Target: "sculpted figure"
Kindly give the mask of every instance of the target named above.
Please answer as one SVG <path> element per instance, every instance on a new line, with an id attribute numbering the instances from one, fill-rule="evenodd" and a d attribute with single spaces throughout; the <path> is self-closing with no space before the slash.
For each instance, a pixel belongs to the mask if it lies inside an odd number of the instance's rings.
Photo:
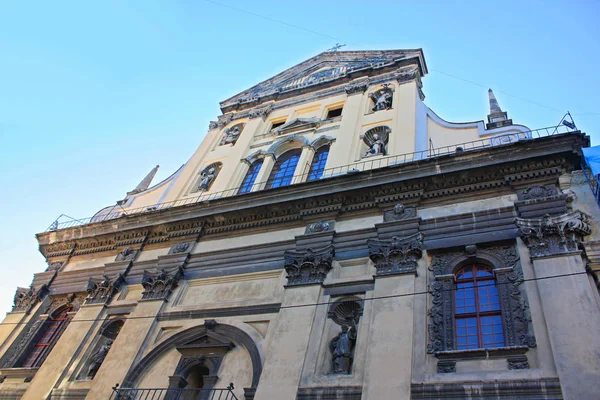
<path id="1" fill-rule="evenodd" d="M 108 353 L 111 347 L 113 342 L 112 340 L 109 340 L 99 348 L 90 358 L 90 362 L 87 375 L 88 379 L 93 379 L 100 367 Z"/>
<path id="2" fill-rule="evenodd" d="M 392 108 L 392 94 L 391 90 L 387 87 L 380 90 L 370 94 L 369 96 L 375 103 L 371 111 L 378 111 Z"/>
<path id="3" fill-rule="evenodd" d="M 198 189 L 202 191 L 204 191 L 208 190 L 213 180 L 215 179 L 216 175 L 216 171 L 214 167 L 212 167 L 206 171 L 202 171 L 200 183 Z"/>
<path id="4" fill-rule="evenodd" d="M 332 361 L 333 373 L 350 374 L 352 365 L 354 347 L 356 340 L 356 321 L 353 317 L 351 327 L 344 325 L 342 327 L 342 331 L 330 341 L 330 347 L 332 354 Z"/>
<path id="5" fill-rule="evenodd" d="M 367 151 L 365 156 L 367 157 L 377 155 L 384 154 L 385 144 L 384 142 L 380 139 L 378 134 L 374 134 L 373 137 L 373 141 L 370 148 Z"/>
<path id="6" fill-rule="evenodd" d="M 241 132 L 241 131 L 238 125 L 234 126 L 234 127 L 226 129 L 225 134 L 220 144 L 220 145 L 231 144 L 235 144 Z"/>

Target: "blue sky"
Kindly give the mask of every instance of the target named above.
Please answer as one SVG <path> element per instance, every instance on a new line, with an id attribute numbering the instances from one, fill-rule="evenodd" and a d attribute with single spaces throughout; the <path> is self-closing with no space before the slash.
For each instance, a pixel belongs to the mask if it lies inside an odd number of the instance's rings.
<path id="1" fill-rule="evenodd" d="M 484 119 L 487 113 L 487 87 L 493 88 L 502 107 L 514 121 L 536 129 L 556 124 L 568 109 L 573 113 L 577 125 L 592 137 L 592 143 L 600 144 L 599 24 L 600 1 L 489 2 L 439 1 L 301 1 L 106 1 L 99 2 L 0 2 L 0 189 L 1 229 L 0 236 L 0 310 L 9 310 L 16 286 L 28 286 L 34 273 L 46 269 L 33 234 L 44 230 L 61 212 L 79 218 L 93 215 L 100 208 L 123 198 L 156 164 L 162 165 L 154 182 L 164 179 L 188 159 L 206 134 L 208 123 L 220 114 L 217 103 L 342 41 L 346 50 L 423 48 L 430 73 L 423 81 L 427 104 L 447 121 L 470 121 Z"/>

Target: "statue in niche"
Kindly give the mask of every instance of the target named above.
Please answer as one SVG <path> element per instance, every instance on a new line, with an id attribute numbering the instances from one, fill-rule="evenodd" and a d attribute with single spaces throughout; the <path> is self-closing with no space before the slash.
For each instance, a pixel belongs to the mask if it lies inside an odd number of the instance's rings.
<path id="1" fill-rule="evenodd" d="M 350 374 L 352 366 L 354 347 L 356 342 L 357 332 L 357 316 L 353 310 L 352 314 L 350 326 L 344 324 L 340 333 L 330 341 L 330 349 L 332 353 L 332 372 L 336 374 Z"/>
<path id="2" fill-rule="evenodd" d="M 230 144 L 234 145 L 242 131 L 238 125 L 234 126 L 225 130 L 225 135 L 222 140 L 220 144 L 221 145 Z"/>
<path id="3" fill-rule="evenodd" d="M 387 84 L 381 89 L 369 95 L 369 97 L 374 101 L 374 106 L 372 109 L 373 112 L 390 109 L 392 106 L 392 97 L 393 99 L 392 91 Z"/>
<path id="4" fill-rule="evenodd" d="M 90 358 L 90 363 L 88 369 L 87 375 L 88 379 L 93 379 L 102 364 L 110 349 L 113 343 L 112 339 L 108 341 L 102 345 L 99 349 L 94 352 Z"/>
<path id="5" fill-rule="evenodd" d="M 201 176 L 200 182 L 198 188 L 199 191 L 207 191 L 209 188 L 213 180 L 215 179 L 216 175 L 216 169 L 213 167 L 211 167 L 207 170 L 202 171 Z"/>
<path id="6" fill-rule="evenodd" d="M 370 144 L 370 148 L 366 151 L 365 157 L 373 156 L 378 155 L 385 155 L 385 144 L 380 138 L 378 134 L 374 134 L 372 138 L 372 143 Z"/>

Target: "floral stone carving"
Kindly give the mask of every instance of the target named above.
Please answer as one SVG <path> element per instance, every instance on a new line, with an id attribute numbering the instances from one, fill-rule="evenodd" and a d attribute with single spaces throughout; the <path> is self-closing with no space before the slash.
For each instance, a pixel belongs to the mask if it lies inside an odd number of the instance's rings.
<path id="1" fill-rule="evenodd" d="M 591 227 L 589 223 L 589 217 L 580 211 L 576 211 L 555 217 L 546 214 L 542 218 L 530 219 L 516 218 L 515 223 L 519 229 L 519 234 L 525 243 L 529 248 L 532 257 L 562 254 L 575 252 L 580 249 L 583 236 L 591 234 Z"/>
<path id="2" fill-rule="evenodd" d="M 299 252 L 289 250 L 284 253 L 285 261 L 285 269 L 287 273 L 288 282 L 288 286 L 321 283 L 324 281 L 328 273 L 332 267 L 332 263 L 335 251 L 333 246 L 328 246 L 323 248 L 315 250 L 309 248 L 305 251 Z"/>
<path id="3" fill-rule="evenodd" d="M 420 232 L 409 237 L 401 238 L 394 237 L 390 240 L 381 240 L 369 239 L 367 242 L 369 249 L 369 256 L 375 265 L 377 271 L 376 276 L 412 273 L 416 273 L 418 261 L 422 256 L 423 236 Z"/>
<path id="4" fill-rule="evenodd" d="M 46 285 L 44 283 L 36 290 L 33 285 L 28 288 L 17 288 L 14 298 L 13 312 L 24 312 L 28 313 L 35 304 L 39 301 L 46 295 L 48 290 Z"/>
<path id="5" fill-rule="evenodd" d="M 120 273 L 112 278 L 106 275 L 101 278 L 90 278 L 86 290 L 88 294 L 85 300 L 86 304 L 104 304 L 110 302 L 115 293 L 117 292 L 124 281 L 124 276 Z"/>
<path id="6" fill-rule="evenodd" d="M 177 286 L 179 281 L 183 275 L 183 267 L 178 267 L 170 270 L 162 269 L 154 273 L 144 271 L 141 285 L 142 284 L 144 291 L 142 294 L 142 300 L 150 300 L 159 299 L 166 300 L 170 294 Z"/>

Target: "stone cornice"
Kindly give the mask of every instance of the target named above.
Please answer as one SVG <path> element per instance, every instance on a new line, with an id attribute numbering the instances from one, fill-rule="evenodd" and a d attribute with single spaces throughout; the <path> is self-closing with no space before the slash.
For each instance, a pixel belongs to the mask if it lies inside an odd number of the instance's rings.
<path id="1" fill-rule="evenodd" d="M 527 181 L 540 175 L 553 175 L 578 167 L 580 148 L 588 144 L 586 135 L 573 133 L 462 153 L 407 163 L 350 175 L 343 175 L 327 179 L 178 207 L 55 231 L 37 234 L 41 252 L 49 259 L 67 251 L 82 254 L 111 250 L 117 254 L 120 244 L 146 239 L 148 244 L 172 243 L 185 237 L 196 238 L 201 234 L 213 234 L 298 220 L 303 216 L 329 212 L 349 212 L 378 207 L 382 204 L 399 200 L 409 192 L 412 201 L 425 201 L 487 191 L 493 188 L 504 187 L 510 192 L 513 180 Z M 272 208 L 272 204 L 278 204 L 277 209 Z"/>

